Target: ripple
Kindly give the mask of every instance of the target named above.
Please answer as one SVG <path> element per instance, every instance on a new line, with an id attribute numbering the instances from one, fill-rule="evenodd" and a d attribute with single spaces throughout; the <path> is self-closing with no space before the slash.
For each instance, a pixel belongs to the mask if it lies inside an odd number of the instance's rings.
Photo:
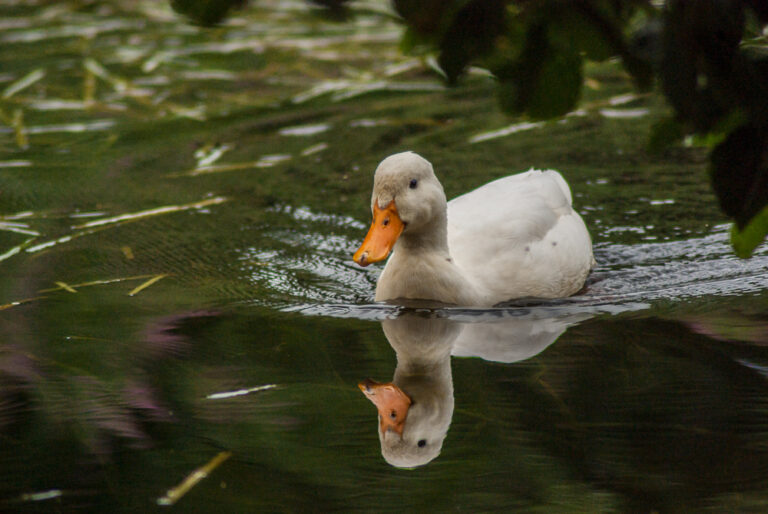
<path id="1" fill-rule="evenodd" d="M 458 320 L 480 320 L 498 316 L 540 315 L 553 316 L 577 313 L 594 314 L 610 314 L 647 309 L 659 301 L 679 301 L 708 296 L 723 297 L 757 293 L 768 289 L 768 250 L 762 248 L 750 260 L 741 260 L 734 255 L 728 240 L 727 225 L 706 236 L 684 240 L 633 244 L 602 244 L 594 246 L 598 264 L 584 293 L 570 298 L 555 300 L 517 300 L 493 309 L 471 309 L 425 306 L 438 315 Z M 290 311 L 313 315 L 367 319 L 384 319 L 399 314 L 398 306 L 372 303 L 380 267 L 360 268 L 349 257 L 356 249 L 366 225 L 353 218 L 314 211 L 305 207 L 280 205 L 270 210 L 278 219 L 273 228 L 261 233 L 267 240 L 266 250 L 263 240 L 256 246 L 241 250 L 240 260 L 247 277 L 265 293 L 259 301 Z"/>
<path id="2" fill-rule="evenodd" d="M 720 226 L 716 232 L 705 237 L 676 241 L 630 245 L 610 244 L 596 247 L 596 258 L 600 264 L 594 274 L 597 280 L 589 289 L 588 295 L 613 295 L 619 301 L 630 298 L 638 298 L 649 302 L 661 299 L 683 299 L 710 295 L 727 296 L 754 293 L 768 289 L 768 252 L 763 246 L 751 259 L 743 260 L 735 256 L 728 240 L 727 226 Z"/>

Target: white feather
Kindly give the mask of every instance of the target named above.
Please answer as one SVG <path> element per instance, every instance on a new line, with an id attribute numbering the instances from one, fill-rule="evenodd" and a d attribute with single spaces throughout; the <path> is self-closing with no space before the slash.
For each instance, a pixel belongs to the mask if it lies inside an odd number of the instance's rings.
<path id="1" fill-rule="evenodd" d="M 512 299 L 526 297 L 553 298 L 570 296 L 579 291 L 594 264 L 590 234 L 580 216 L 573 208 L 570 189 L 561 175 L 555 170 L 532 170 L 496 180 L 446 203 L 442 187 L 436 177 L 429 162 L 411 151 L 385 158 L 376 170 L 372 202 L 393 200 L 406 226 L 378 282 L 375 300 L 422 299 L 462 305 L 489 306 Z M 415 189 L 407 186 L 415 178 L 419 180 Z"/>

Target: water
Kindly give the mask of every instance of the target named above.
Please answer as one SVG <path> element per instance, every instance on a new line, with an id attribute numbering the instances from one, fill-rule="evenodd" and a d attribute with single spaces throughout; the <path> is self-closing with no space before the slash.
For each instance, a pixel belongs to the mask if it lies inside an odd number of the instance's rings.
<path id="1" fill-rule="evenodd" d="M 549 512 L 763 510 L 768 499 L 766 382 L 768 378 L 768 248 L 741 262 L 729 251 L 727 229 L 708 187 L 704 152 L 690 148 L 649 155 L 642 144 L 649 128 L 665 111 L 658 97 L 633 95 L 614 63 L 591 65 L 581 109 L 561 120 L 537 124 L 500 115 L 488 76 L 475 71 L 460 88 L 445 90 L 429 61 L 400 55 L 396 47 L 401 30 L 381 4 L 360 4 L 353 20 L 340 24 L 322 21 L 304 3 L 265 3 L 236 15 L 225 27 L 205 31 L 178 20 L 162 3 L 2 2 L 0 34 L 0 510 L 144 512 L 169 508 L 203 512 L 524 510 Z M 367 228 L 372 171 L 383 156 L 411 148 L 431 159 L 449 197 L 511 172 L 535 166 L 560 169 L 573 187 L 575 201 L 593 235 L 598 265 L 582 295 L 552 302 L 517 301 L 494 309 L 382 305 L 372 302 L 379 267 L 359 268 L 350 259 Z M 393 449 L 378 440 L 376 411 L 356 385 L 368 378 L 405 384 L 416 400 L 402 444 Z M 200 482 L 184 481 L 201 468 Z"/>

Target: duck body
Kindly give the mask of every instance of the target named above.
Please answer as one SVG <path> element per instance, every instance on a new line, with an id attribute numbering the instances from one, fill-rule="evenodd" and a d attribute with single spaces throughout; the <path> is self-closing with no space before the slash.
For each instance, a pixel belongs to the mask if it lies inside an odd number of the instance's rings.
<path id="1" fill-rule="evenodd" d="M 375 301 L 406 299 L 431 300 L 463 306 L 491 306 L 508 300 L 525 297 L 556 298 L 573 295 L 581 289 L 594 264 L 590 235 L 581 217 L 572 207 L 572 197 L 567 184 L 558 172 L 534 170 L 498 179 L 448 202 L 429 162 L 411 151 L 387 157 L 376 170 L 372 198 L 373 223 L 367 237 L 353 259 L 362 265 L 385 259 L 391 248 L 392 254 L 377 283 Z"/>
<path id="2" fill-rule="evenodd" d="M 590 235 L 580 215 L 573 209 L 570 191 L 566 182 L 558 172 L 553 170 L 532 170 L 493 181 L 448 203 L 448 242 L 454 262 L 484 291 L 488 303 L 498 303 L 510 299 L 527 297 L 554 298 L 571 296 L 581 289 L 594 264 Z"/>

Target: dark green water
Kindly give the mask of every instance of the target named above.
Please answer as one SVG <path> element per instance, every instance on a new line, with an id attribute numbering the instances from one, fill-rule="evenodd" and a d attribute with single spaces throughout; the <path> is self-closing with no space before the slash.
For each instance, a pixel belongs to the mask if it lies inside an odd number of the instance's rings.
<path id="1" fill-rule="evenodd" d="M 658 156 L 644 151 L 649 126 L 665 112 L 657 97 L 627 97 L 633 89 L 615 64 L 592 65 L 580 113 L 530 128 L 497 112 L 492 81 L 478 71 L 459 88 L 446 90 L 427 61 L 401 55 L 396 48 L 401 29 L 379 4 L 365 4 L 343 25 L 323 21 L 302 3 L 262 2 L 213 31 L 196 28 L 175 17 L 162 2 L 0 2 L 0 511 L 194 512 L 401 511 L 674 512 L 757 512 L 768 508 L 768 252 L 764 247 L 749 261 L 736 260 L 727 245 L 727 229 L 708 188 L 703 150 L 683 147 Z M 564 301 L 491 310 L 410 310 L 372 304 L 378 269 L 358 268 L 349 258 L 367 229 L 372 172 L 382 157 L 410 148 L 431 159 L 449 197 L 503 175 L 535 166 L 562 170 L 594 238 L 598 265 L 584 294 Z M 366 377 L 384 381 L 411 364 L 425 371 L 411 383 L 428 421 L 411 418 L 428 440 L 416 469 L 392 468 L 381 453 L 375 410 L 356 387 Z M 170 507 L 157 505 L 168 492 L 219 455 L 218 466 Z"/>

